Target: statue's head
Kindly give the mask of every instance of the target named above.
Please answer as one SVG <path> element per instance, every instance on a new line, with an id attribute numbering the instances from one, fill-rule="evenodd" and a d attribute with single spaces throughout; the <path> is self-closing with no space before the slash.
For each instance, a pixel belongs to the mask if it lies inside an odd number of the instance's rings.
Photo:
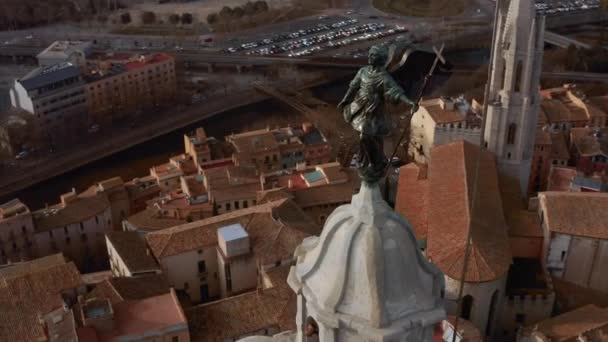
<path id="1" fill-rule="evenodd" d="M 368 62 L 370 65 L 377 66 L 384 66 L 388 60 L 388 48 L 384 46 L 379 45 L 375 45 L 370 48 L 368 58 Z"/>

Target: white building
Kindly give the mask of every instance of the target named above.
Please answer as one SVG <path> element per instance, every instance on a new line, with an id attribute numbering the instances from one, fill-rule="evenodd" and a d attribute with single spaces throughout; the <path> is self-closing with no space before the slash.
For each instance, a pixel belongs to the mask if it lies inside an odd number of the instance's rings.
<path id="1" fill-rule="evenodd" d="M 608 194 L 604 193 L 580 192 L 544 192 L 539 195 L 539 214 L 541 219 L 544 237 L 544 242 L 542 260 L 545 266 L 553 276 L 583 287 L 603 291 L 608 291 L 608 272 L 606 272 L 606 261 L 608 257 Z"/>
<path id="2" fill-rule="evenodd" d="M 32 114 L 35 129 L 37 134 L 52 141 L 65 139 L 61 136 L 66 133 L 74 135 L 80 133 L 85 126 L 87 110 L 84 82 L 79 68 L 71 63 L 65 62 L 58 64 L 36 69 L 20 79 L 16 80 L 13 87 L 10 91 L 11 102 L 13 107 L 24 110 Z"/>
<path id="3" fill-rule="evenodd" d="M 507 7 L 499 1 L 497 6 L 501 6 L 498 14 L 493 51 L 493 58 L 491 67 L 490 92 L 486 100 L 489 104 L 484 139 L 485 146 L 496 155 L 500 173 L 520 180 L 521 194 L 527 194 L 530 170 L 532 161 L 537 119 L 541 101 L 539 89 L 540 76 L 544 46 L 544 17 L 536 15 L 534 0 L 511 0 Z"/>
<path id="4" fill-rule="evenodd" d="M 419 110 L 412 116 L 411 123 L 409 155 L 417 162 L 424 163 L 428 161 L 432 147 L 460 140 L 465 140 L 476 145 L 480 143 L 481 126 L 481 120 L 476 114 L 472 112 L 469 104 L 462 98 L 457 99 L 445 97 L 422 101 Z"/>
<path id="5" fill-rule="evenodd" d="M 151 256 L 142 237 L 136 232 L 131 232 L 117 231 L 115 232 L 110 232 L 106 234 L 106 244 L 112 272 L 113 276 L 118 277 L 130 277 L 153 274 L 161 274 L 160 268 Z"/>
<path id="6" fill-rule="evenodd" d="M 221 228 L 217 230 L 219 248 L 218 249 L 218 275 L 220 282 L 220 287 L 221 297 L 225 298 L 236 294 L 245 292 L 257 286 L 257 269 L 253 255 L 253 251 L 250 244 L 250 240 L 249 236 L 241 224 L 238 223 Z"/>
<path id="7" fill-rule="evenodd" d="M 291 261 L 293 250 L 305 237 L 319 232 L 318 226 L 311 219 L 289 200 L 284 199 L 243 209 L 151 233 L 146 235 L 147 245 L 174 289 L 185 292 L 193 302 L 205 302 L 255 289 L 258 282 L 257 270 L 279 266 Z"/>
<path id="8" fill-rule="evenodd" d="M 40 67 L 46 67 L 66 62 L 69 62 L 77 66 L 81 67 L 86 65 L 86 58 L 92 53 L 93 47 L 92 42 L 78 41 L 56 41 L 36 56 Z"/>

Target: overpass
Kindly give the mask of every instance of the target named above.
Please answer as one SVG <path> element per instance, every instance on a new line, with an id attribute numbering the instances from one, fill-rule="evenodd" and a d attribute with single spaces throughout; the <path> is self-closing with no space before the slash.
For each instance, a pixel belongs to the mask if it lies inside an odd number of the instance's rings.
<path id="1" fill-rule="evenodd" d="M 301 66 L 309 66 L 324 67 L 349 70 L 358 68 L 367 64 L 365 59 L 322 57 L 296 57 L 298 58 L 275 56 L 253 56 L 243 55 L 207 54 L 187 52 L 173 53 L 179 61 L 191 64 L 207 66 L 211 70 L 215 67 L 229 66 L 234 67 L 255 67 L 282 64 Z M 581 72 L 570 71 L 572 72 L 542 72 L 542 79 L 560 79 L 576 81 L 592 81 L 608 83 L 608 74 L 601 73 Z M 43 49 L 38 47 L 8 46 L 0 46 L 0 56 L 35 56 Z M 464 72 L 469 73 L 475 70 L 479 66 L 473 65 L 455 65 L 453 72 Z M 131 51 L 141 53 L 146 51 Z"/>
<path id="2" fill-rule="evenodd" d="M 545 42 L 549 44 L 557 46 L 563 48 L 568 48 L 571 44 L 579 48 L 586 49 L 590 49 L 591 45 L 587 44 L 571 38 L 549 31 L 545 31 Z"/>

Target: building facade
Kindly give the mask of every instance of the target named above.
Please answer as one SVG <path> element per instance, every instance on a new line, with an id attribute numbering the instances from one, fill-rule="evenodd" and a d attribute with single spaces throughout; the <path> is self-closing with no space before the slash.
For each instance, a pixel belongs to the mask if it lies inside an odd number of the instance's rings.
<path id="1" fill-rule="evenodd" d="M 36 56 L 39 66 L 46 67 L 66 62 L 70 62 L 76 66 L 81 67 L 85 67 L 87 57 L 91 55 L 93 48 L 93 43 L 84 41 L 56 41 Z"/>
<path id="2" fill-rule="evenodd" d="M 34 237 L 35 231 L 33 217 L 28 207 L 18 200 L 13 200 L 1 205 L 0 206 L 0 259 L 2 264 L 27 260 L 31 260 L 37 256 L 36 246 L 34 244 Z"/>
<path id="3" fill-rule="evenodd" d="M 487 117 L 484 140 L 484 145 L 496 155 L 500 172 L 520 181 L 521 195 L 527 194 L 537 120 L 541 100 L 539 89 L 540 76 L 544 46 L 544 17 L 537 15 L 534 2 L 529 0 L 513 0 L 506 6 L 499 7 L 493 50 L 494 58 L 491 62 L 490 92 L 489 92 Z"/>
<path id="4" fill-rule="evenodd" d="M 544 239 L 542 262 L 552 276 L 575 284 L 585 288 L 603 291 L 608 291 L 608 274 L 604 271 L 605 261 L 608 256 L 608 228 L 604 226 L 607 221 L 605 215 L 608 204 L 608 194 L 604 193 L 582 192 L 544 192 L 539 195 L 539 214 L 542 224 Z"/>
<path id="5" fill-rule="evenodd" d="M 446 97 L 433 99 L 422 102 L 419 110 L 412 116 L 411 123 L 409 154 L 416 162 L 423 163 L 428 162 L 431 149 L 436 146 L 460 140 L 465 140 L 474 144 L 479 144 L 481 131 L 480 127 L 481 121 L 479 117 L 471 111 L 470 105 L 463 99 L 457 99 Z"/>
<path id="6" fill-rule="evenodd" d="M 75 137 L 84 133 L 86 127 L 87 101 L 85 93 L 85 83 L 79 68 L 71 63 L 66 62 L 58 64 L 37 68 L 25 76 L 15 81 L 14 85 L 10 92 L 11 102 L 13 107 L 24 110 L 32 114 L 34 130 L 37 137 L 52 144 L 58 144 L 64 141 L 66 137 Z"/>
<path id="7" fill-rule="evenodd" d="M 38 256 L 43 256 L 62 252 L 73 261 L 83 272 L 100 270 L 108 267 L 107 249 L 105 243 L 105 234 L 113 230 L 112 216 L 110 203 L 105 194 L 77 194 L 74 190 L 61 196 L 61 203 L 35 211 L 33 215 L 35 228 L 34 240 Z"/>
<path id="8" fill-rule="evenodd" d="M 175 98 L 176 90 L 175 62 L 173 57 L 163 53 L 153 53 L 145 55 L 130 55 L 92 56 L 87 65 L 88 72 L 83 76 L 87 82 L 85 89 L 90 124 L 108 124 L 113 120 L 123 118 L 134 113 L 139 110 L 150 110 L 155 107 L 171 102 Z"/>

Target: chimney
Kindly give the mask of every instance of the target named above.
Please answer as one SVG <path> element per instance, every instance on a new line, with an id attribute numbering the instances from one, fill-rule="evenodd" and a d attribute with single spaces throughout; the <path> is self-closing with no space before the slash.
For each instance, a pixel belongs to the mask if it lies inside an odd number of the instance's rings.
<path id="1" fill-rule="evenodd" d="M 450 111 L 454 110 L 454 102 L 452 98 L 450 97 L 441 97 L 439 102 L 440 104 L 441 109 L 448 111 Z"/>
<path id="2" fill-rule="evenodd" d="M 73 202 L 76 198 L 77 200 L 77 195 L 75 190 L 76 189 L 72 188 L 72 191 L 61 195 L 60 197 L 61 199 L 61 203 L 63 207 L 67 206 L 68 203 Z"/>
<path id="3" fill-rule="evenodd" d="M 303 132 L 307 134 L 311 132 L 313 127 L 312 123 L 308 122 L 304 122 L 302 125 Z"/>
<path id="4" fill-rule="evenodd" d="M 196 136 L 199 140 L 203 140 L 203 139 L 207 138 L 206 132 L 205 131 L 203 127 L 200 127 L 196 129 Z"/>
<path id="5" fill-rule="evenodd" d="M 298 162 L 296 165 L 296 170 L 298 171 L 302 171 L 306 169 L 306 162 Z"/>

